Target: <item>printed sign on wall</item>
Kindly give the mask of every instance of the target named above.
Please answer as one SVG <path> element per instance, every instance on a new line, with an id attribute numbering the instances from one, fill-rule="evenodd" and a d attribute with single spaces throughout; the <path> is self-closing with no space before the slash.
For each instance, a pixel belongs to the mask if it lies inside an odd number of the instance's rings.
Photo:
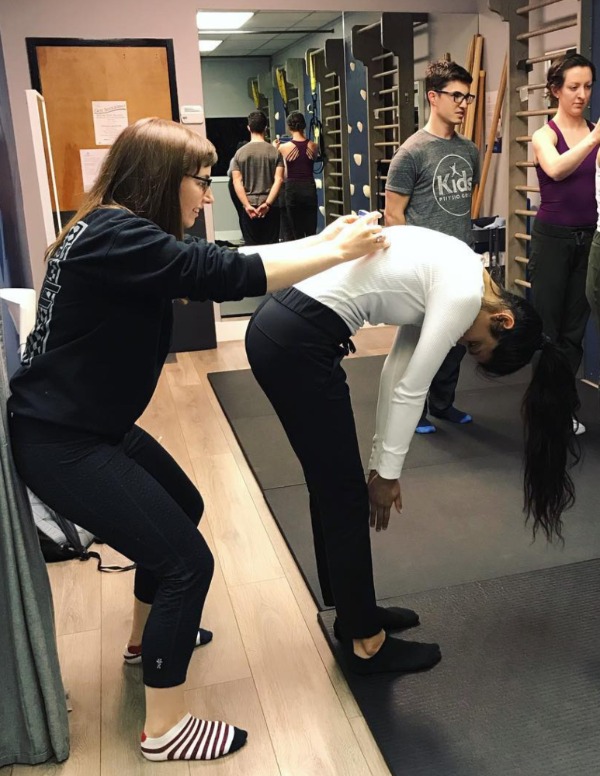
<path id="1" fill-rule="evenodd" d="M 115 139 L 128 124 L 127 105 L 126 101 L 92 101 L 92 107 L 94 124 L 95 138 L 96 146 L 112 145 Z"/>

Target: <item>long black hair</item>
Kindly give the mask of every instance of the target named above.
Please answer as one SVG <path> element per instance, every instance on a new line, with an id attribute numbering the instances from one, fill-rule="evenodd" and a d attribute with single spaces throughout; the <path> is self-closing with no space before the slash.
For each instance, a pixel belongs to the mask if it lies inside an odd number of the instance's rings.
<path id="1" fill-rule="evenodd" d="M 532 517 L 534 537 L 540 527 L 549 541 L 556 537 L 562 541 L 562 512 L 573 505 L 575 500 L 574 484 L 568 470 L 580 459 L 579 445 L 574 433 L 573 424 L 580 405 L 574 376 L 564 355 L 543 333 L 541 317 L 527 300 L 501 289 L 496 304 L 486 306 L 492 311 L 510 308 L 516 323 L 510 330 L 492 322 L 491 334 L 499 341 L 490 359 L 478 367 L 490 376 L 509 375 L 532 361 L 532 377 L 522 402 L 525 439 L 524 464 L 524 509 L 527 521 Z"/>

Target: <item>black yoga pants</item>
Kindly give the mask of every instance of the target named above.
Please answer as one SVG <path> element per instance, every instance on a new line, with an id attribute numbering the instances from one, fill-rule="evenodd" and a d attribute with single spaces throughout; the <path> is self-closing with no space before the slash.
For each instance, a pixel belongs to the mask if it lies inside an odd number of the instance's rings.
<path id="1" fill-rule="evenodd" d="M 314 181 L 298 181 L 287 179 L 285 186 L 285 202 L 287 217 L 292 233 L 292 239 L 299 239 L 317 234 L 317 216 L 318 210 L 316 185 Z"/>
<path id="2" fill-rule="evenodd" d="M 245 245 L 261 245 L 277 243 L 279 241 L 280 221 L 280 207 L 274 206 L 269 209 L 264 217 L 259 217 L 251 218 L 243 209 L 240 218 L 240 225 Z"/>
<path id="3" fill-rule="evenodd" d="M 310 510 L 319 580 L 325 604 L 335 606 L 343 634 L 347 638 L 368 638 L 382 629 L 376 610 L 370 539 L 368 493 L 361 461 L 349 391 L 341 361 L 345 351 L 339 344 L 342 338 L 320 328 L 297 312 L 283 305 L 274 297 L 270 297 L 257 310 L 250 322 L 246 338 L 247 353 L 253 373 L 275 409 L 303 469 L 310 497 Z M 345 340 L 349 339 L 349 331 L 341 319 L 332 310 L 326 310 L 345 330 Z M 311 299 L 313 306 L 326 307 Z M 295 297 L 305 296 L 294 290 Z"/>
<path id="4" fill-rule="evenodd" d="M 586 282 L 589 252 L 594 232 L 594 227 L 565 227 L 539 222 L 536 218 L 533 223 L 528 266 L 532 289 L 532 303 L 542 319 L 544 332 L 566 356 L 573 374 L 577 373 L 583 354 L 582 342 L 590 312 L 590 308 L 586 297 Z"/>
<path id="5" fill-rule="evenodd" d="M 462 345 L 455 345 L 448 353 L 438 371 L 434 377 L 430 386 L 424 412 L 425 415 L 428 407 L 432 412 L 440 414 L 449 409 L 454 404 L 456 389 L 460 373 L 460 366 L 463 358 L 466 352 L 466 348 Z"/>
<path id="6" fill-rule="evenodd" d="M 176 686 L 184 683 L 214 567 L 213 557 L 197 526 L 203 511 L 203 501 L 197 489 L 170 455 L 148 434 L 135 425 L 120 442 L 112 443 L 94 435 L 43 422 L 12 416 L 10 420 L 11 443 L 18 472 L 30 489 L 52 509 L 96 535 L 136 563 L 134 594 L 141 601 L 152 605 L 142 642 L 144 684 L 159 688 Z M 115 652 L 122 645 L 114 645 Z"/>

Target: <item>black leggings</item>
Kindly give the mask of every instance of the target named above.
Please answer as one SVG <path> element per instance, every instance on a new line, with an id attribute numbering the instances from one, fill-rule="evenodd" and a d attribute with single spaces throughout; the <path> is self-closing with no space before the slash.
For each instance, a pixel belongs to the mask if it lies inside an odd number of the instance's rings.
<path id="1" fill-rule="evenodd" d="M 148 686 L 162 688 L 184 683 L 214 566 L 213 556 L 197 527 L 203 511 L 203 501 L 198 491 L 175 461 L 152 437 L 136 426 L 119 442 L 113 443 L 95 435 L 13 415 L 10 419 L 11 443 L 17 470 L 28 487 L 52 509 L 91 532 L 138 564 L 135 575 L 134 594 L 143 603 L 152 604 L 142 643 L 144 683 Z"/>
<path id="2" fill-rule="evenodd" d="M 343 633 L 348 638 L 368 638 L 382 629 L 376 609 L 370 541 L 368 493 L 361 461 L 349 391 L 341 361 L 347 351 L 339 343 L 348 341 L 350 333 L 345 323 L 336 313 L 292 288 L 267 299 L 255 313 L 247 329 L 246 348 L 252 371 L 271 402 L 302 465 L 310 497 L 310 510 L 319 580 L 325 604 L 335 605 Z M 286 299 L 285 306 L 277 297 Z"/>
<path id="3" fill-rule="evenodd" d="M 529 273 L 532 289 L 532 302 L 543 322 L 544 332 L 566 356 L 573 373 L 577 373 L 583 354 L 582 343 L 590 311 L 586 295 L 586 283 L 588 258 L 595 227 L 569 227 L 557 226 L 534 219 L 530 244 Z"/>
<path id="4" fill-rule="evenodd" d="M 285 199 L 287 216 L 292 232 L 292 239 L 299 239 L 316 234 L 318 209 L 316 185 L 314 181 L 297 181 L 289 178 L 285 184 Z"/>

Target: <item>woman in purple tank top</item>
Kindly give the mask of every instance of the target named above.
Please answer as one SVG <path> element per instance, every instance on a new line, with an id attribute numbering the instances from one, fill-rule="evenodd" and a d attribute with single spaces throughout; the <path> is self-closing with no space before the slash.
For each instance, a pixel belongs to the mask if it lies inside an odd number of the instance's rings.
<path id="1" fill-rule="evenodd" d="M 557 100 L 558 109 L 553 119 L 533 134 L 532 141 L 535 162 L 540 188 L 541 203 L 532 227 L 529 264 L 529 274 L 532 286 L 532 302 L 543 320 L 544 332 L 564 354 L 574 374 L 579 368 L 583 354 L 582 341 L 590 310 L 585 294 L 588 257 L 597 219 L 595 193 L 595 164 L 600 142 L 600 127 L 585 120 L 584 113 L 590 101 L 592 85 L 596 78 L 593 62 L 578 54 L 564 56 L 554 62 L 548 71 L 547 92 Z M 586 427 L 574 420 L 574 433 L 583 433 Z"/>
<path id="2" fill-rule="evenodd" d="M 317 228 L 317 197 L 316 186 L 313 173 L 313 166 L 319 152 L 318 145 L 305 137 L 306 119 L 300 111 L 292 111 L 287 118 L 287 125 L 291 135 L 291 140 L 280 145 L 279 150 L 284 160 L 286 168 L 285 197 L 285 203 L 288 221 L 292 234 L 290 239 L 299 239 L 316 234 Z"/>

